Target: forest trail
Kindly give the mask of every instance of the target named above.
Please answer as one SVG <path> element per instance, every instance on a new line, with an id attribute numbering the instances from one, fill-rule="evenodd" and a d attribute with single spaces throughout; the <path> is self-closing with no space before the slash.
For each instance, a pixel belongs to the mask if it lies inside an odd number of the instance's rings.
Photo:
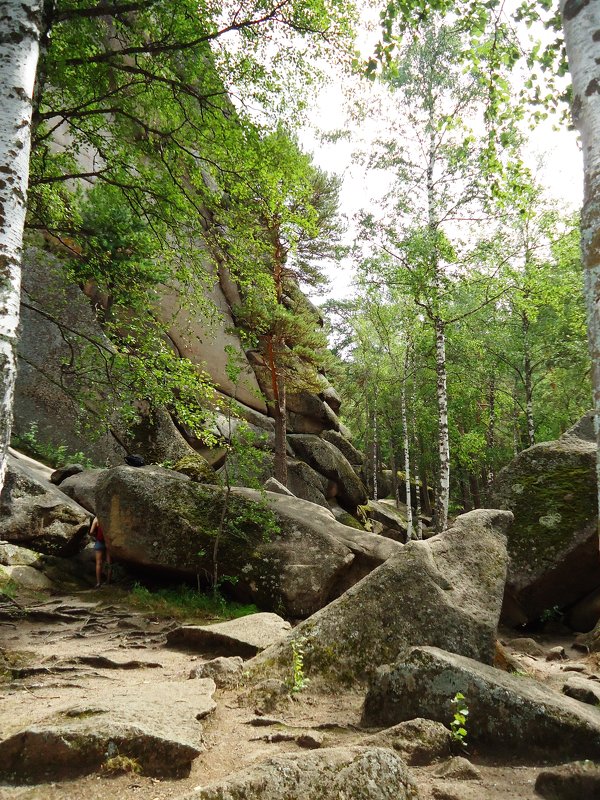
<path id="1" fill-rule="evenodd" d="M 0 609 L 0 647 L 11 665 L 12 679 L 0 684 L 0 736 L 1 740 L 21 729 L 42 721 L 64 709 L 117 696 L 126 707 L 128 698 L 134 699 L 142 693 L 159 709 L 166 685 L 188 691 L 198 682 L 188 678 L 191 669 L 215 654 L 193 654 L 166 646 L 166 633 L 180 623 L 150 617 L 110 602 L 110 592 L 102 590 L 61 596 L 28 607 L 28 618 L 11 621 L 7 610 Z M 0 786 L 0 798 L 8 800 L 131 800 L 159 800 L 182 797 L 195 788 L 276 754 L 299 752 L 298 733 L 309 733 L 320 746 L 361 744 L 369 733 L 357 730 L 364 691 L 325 693 L 310 686 L 290 700 L 285 698 L 258 728 L 256 702 L 245 687 L 215 690 L 216 710 L 198 723 L 198 736 L 204 740 L 204 751 L 193 762 L 189 776 L 181 779 L 160 779 L 130 773 L 113 777 L 98 773 L 67 781 L 26 786 Z M 455 781 L 434 776 L 440 764 L 410 769 L 418 784 L 421 800 L 517 800 L 535 800 L 534 781 L 543 765 L 494 764 L 472 752 L 466 754 L 480 772 L 480 779 Z M 541 643 L 544 649 L 561 644 L 567 651 L 569 660 L 549 662 L 540 657 L 518 656 L 531 675 L 557 686 L 569 675 L 582 673 L 599 678 L 598 659 L 570 650 L 570 641 L 548 638 Z M 166 710 L 170 724 L 178 726 L 177 714 L 195 715 L 195 706 Z"/>

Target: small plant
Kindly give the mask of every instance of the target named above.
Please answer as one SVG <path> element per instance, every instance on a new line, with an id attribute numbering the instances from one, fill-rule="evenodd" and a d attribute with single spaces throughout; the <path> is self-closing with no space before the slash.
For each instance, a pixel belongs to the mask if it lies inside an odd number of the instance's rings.
<path id="1" fill-rule="evenodd" d="M 141 774 L 142 770 L 140 763 L 137 759 L 118 754 L 108 758 L 102 765 L 101 770 L 104 773 L 112 775 L 123 774 Z"/>
<path id="2" fill-rule="evenodd" d="M 304 670 L 304 644 L 306 640 L 301 638 L 292 642 L 292 668 L 290 689 L 293 694 L 297 693 L 304 689 L 309 684 L 309 679 L 305 677 Z"/>
<path id="3" fill-rule="evenodd" d="M 553 621 L 557 621 L 563 617 L 562 612 L 558 606 L 552 606 L 554 607 L 547 608 L 542 611 L 539 618 L 541 623 L 545 623 Z"/>
<path id="4" fill-rule="evenodd" d="M 218 617 L 226 619 L 237 618 L 258 612 L 257 606 L 251 604 L 242 604 L 227 600 L 219 593 L 203 594 L 190 586 L 184 585 L 171 589 L 162 589 L 152 592 L 137 582 L 132 589 L 128 597 L 130 604 L 144 613 L 150 613 L 158 616 L 185 619 L 197 618 L 204 619 Z"/>
<path id="5" fill-rule="evenodd" d="M 466 725 L 467 719 L 469 712 L 465 697 L 462 693 L 457 692 L 451 702 L 455 709 L 450 726 L 453 741 L 457 743 L 462 747 L 466 747 L 467 730 Z"/>
<path id="6" fill-rule="evenodd" d="M 20 435 L 13 437 L 12 443 L 15 448 L 23 451 L 28 455 L 41 461 L 51 467 L 58 468 L 70 463 L 77 463 L 86 468 L 91 468 L 95 465 L 82 451 L 70 452 L 65 444 L 57 445 L 47 442 L 41 442 L 38 438 L 38 426 L 36 422 L 32 422 L 27 431 Z"/>

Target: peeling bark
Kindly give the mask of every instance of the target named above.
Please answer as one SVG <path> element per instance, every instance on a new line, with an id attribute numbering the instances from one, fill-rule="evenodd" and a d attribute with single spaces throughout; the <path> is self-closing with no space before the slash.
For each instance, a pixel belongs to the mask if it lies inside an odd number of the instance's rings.
<path id="1" fill-rule="evenodd" d="M 2 99 L 2 114 L 0 124 L 0 367 L 2 375 L 2 387 L 0 393 L 0 491 L 3 486 L 6 469 L 7 450 L 11 434 L 13 398 L 16 375 L 16 346 L 19 309 L 21 274 L 21 251 L 26 209 L 26 198 L 29 170 L 32 100 L 39 50 L 42 9 L 41 0 L 0 0 L 0 95 Z"/>

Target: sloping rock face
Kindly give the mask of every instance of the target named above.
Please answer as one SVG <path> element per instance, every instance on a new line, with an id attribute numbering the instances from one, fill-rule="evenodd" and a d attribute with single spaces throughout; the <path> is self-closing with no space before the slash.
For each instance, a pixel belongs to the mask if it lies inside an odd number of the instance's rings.
<path id="1" fill-rule="evenodd" d="M 180 626 L 167 634 L 167 644 L 183 646 L 203 652 L 217 652 L 226 656 L 240 656 L 246 659 L 253 656 L 284 637 L 291 627 L 290 623 L 273 613 L 259 613 L 226 622 L 200 626 L 192 625 Z"/>
<path id="2" fill-rule="evenodd" d="M 366 726 L 392 725 L 419 716 L 450 724 L 454 711 L 451 701 L 458 691 L 465 696 L 469 711 L 467 728 L 469 742 L 495 753 L 536 754 L 559 760 L 572 756 L 579 758 L 597 758 L 600 751 L 600 711 L 573 700 L 537 682 L 509 674 L 473 660 L 432 647 L 414 647 L 394 664 L 380 668 L 374 678 L 366 696 L 361 723 Z"/>
<path id="3" fill-rule="evenodd" d="M 362 482 L 353 470 L 351 465 L 339 449 L 327 441 L 317 436 L 296 434 L 288 436 L 288 441 L 298 458 L 306 462 L 317 471 L 337 484 L 337 498 L 340 504 L 348 510 L 354 511 L 358 505 L 364 504 L 367 499 L 366 490 Z"/>
<path id="4" fill-rule="evenodd" d="M 266 500 L 256 491 L 235 488 L 229 495 L 225 526 L 218 542 L 218 574 L 239 578 L 234 591 L 244 598 L 252 599 L 265 609 L 281 611 L 291 617 L 304 617 L 321 608 L 333 596 L 340 581 L 355 570 L 372 570 L 400 548 L 398 543 L 344 526 L 336 521 L 331 513 L 311 503 L 275 493 L 266 493 Z M 213 555 L 225 494 L 222 488 L 194 483 L 182 475 L 158 468 L 119 467 L 105 472 L 97 486 L 96 507 L 114 556 L 129 563 L 181 575 L 213 575 Z"/>
<path id="5" fill-rule="evenodd" d="M 64 479 L 59 485 L 60 491 L 65 494 L 91 513 L 95 515 L 95 498 L 96 486 L 100 477 L 104 471 L 100 469 L 88 469 Z"/>
<path id="6" fill-rule="evenodd" d="M 508 534 L 509 564 L 506 592 L 507 596 L 506 608 L 517 606 L 523 616 L 522 621 L 536 619 L 546 608 L 563 607 L 575 602 L 600 585 L 600 557 L 598 549 L 596 443 L 578 437 L 585 434 L 590 425 L 582 422 L 558 440 L 536 445 L 520 453 L 514 461 L 500 472 L 490 502 L 494 507 L 510 509 L 514 513 L 515 521 Z M 506 617 L 508 622 L 515 616 L 512 610 Z"/>
<path id="7" fill-rule="evenodd" d="M 14 456 L 9 455 L 7 473 L 3 489 L 0 495 L 0 539 L 16 544 L 29 547 L 41 553 L 59 556 L 67 556 L 76 554 L 84 543 L 89 523 L 89 515 L 87 511 L 62 493 L 57 487 L 45 480 Z"/>
<path id="8" fill-rule="evenodd" d="M 14 734 L 0 743 L 0 778 L 7 783 L 20 784 L 72 778 L 97 771 L 111 753 L 136 759 L 146 774 L 162 777 L 183 777 L 189 773 L 192 760 L 202 751 L 202 727 L 197 720 L 213 712 L 216 706 L 212 696 L 216 688 L 213 679 L 201 679 L 190 683 L 181 681 L 177 683 L 154 681 L 152 685 L 138 685 L 133 693 L 129 688 L 111 688 L 111 692 L 94 699 L 93 703 L 73 707 L 62 711 L 58 718 L 41 722 Z M 173 707 L 179 710 L 173 717 Z"/>
<path id="9" fill-rule="evenodd" d="M 206 786 L 186 795 L 180 800 L 231 800 L 236 797 L 248 800 L 335 800 L 342 798 L 368 798 L 372 800 L 418 800 L 419 794 L 405 764 L 399 756 L 389 750 L 373 747 L 369 748 L 359 747 L 345 748 L 340 747 L 323 749 L 307 754 L 278 756 L 239 772 L 222 781 Z"/>
<path id="10" fill-rule="evenodd" d="M 506 511 L 476 510 L 459 517 L 451 528 L 428 542 L 413 542 L 401 547 L 400 551 L 329 605 L 295 628 L 287 642 L 268 649 L 256 659 L 256 664 L 276 662 L 283 665 L 288 657 L 290 640 L 302 642 L 307 675 L 318 673 L 334 681 L 352 682 L 372 674 L 378 666 L 395 660 L 399 652 L 408 646 L 427 643 L 491 663 L 494 657 L 496 630 L 501 606 L 507 560 L 505 532 L 513 517 Z"/>

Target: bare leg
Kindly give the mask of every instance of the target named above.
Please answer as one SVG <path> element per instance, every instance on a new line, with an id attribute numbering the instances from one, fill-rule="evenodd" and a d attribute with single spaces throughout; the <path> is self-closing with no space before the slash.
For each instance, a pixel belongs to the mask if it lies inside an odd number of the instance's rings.
<path id="1" fill-rule="evenodd" d="M 96 582 L 96 587 L 100 586 L 102 582 L 102 572 L 104 557 L 104 550 L 95 550 L 95 560 Z"/>

